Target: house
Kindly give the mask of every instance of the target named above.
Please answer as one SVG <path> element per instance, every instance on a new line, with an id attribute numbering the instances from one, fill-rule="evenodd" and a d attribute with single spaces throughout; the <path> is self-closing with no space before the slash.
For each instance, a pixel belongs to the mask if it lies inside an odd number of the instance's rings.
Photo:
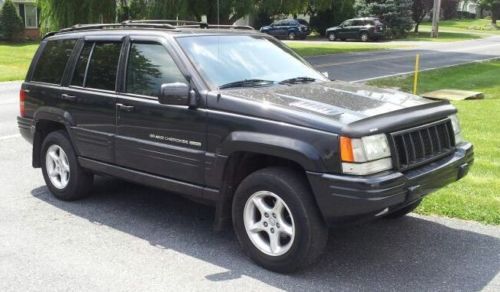
<path id="1" fill-rule="evenodd" d="M 37 6 L 36 0 L 12 0 L 16 8 L 18 13 L 22 19 L 24 24 L 24 30 L 23 34 L 25 38 L 34 39 L 38 38 L 40 36 L 39 25 L 39 10 Z M 0 0 L 0 6 L 1 8 L 6 0 Z"/>

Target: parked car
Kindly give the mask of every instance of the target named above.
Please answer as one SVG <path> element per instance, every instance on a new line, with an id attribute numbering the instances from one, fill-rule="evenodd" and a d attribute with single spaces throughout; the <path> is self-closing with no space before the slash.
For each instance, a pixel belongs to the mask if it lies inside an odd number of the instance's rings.
<path id="1" fill-rule="evenodd" d="M 268 26 L 265 26 L 260 29 L 261 32 L 269 34 L 278 38 L 283 38 L 291 40 L 300 39 L 305 39 L 311 32 L 311 30 L 308 22 L 302 19 L 286 19 L 284 20 L 279 20 L 274 22 Z"/>
<path id="2" fill-rule="evenodd" d="M 447 101 L 434 101 L 397 91 L 338 81 L 330 81 L 299 56 L 275 38 L 261 33 L 229 26 L 227 31 L 217 29 L 225 26 L 177 26 L 149 22 L 78 26 L 49 34 L 42 41 L 20 90 L 20 114 L 18 122 L 21 135 L 32 144 L 32 166 L 41 170 L 48 189 L 58 199 L 71 201 L 88 196 L 95 174 L 103 174 L 162 189 L 215 207 L 215 227 L 220 228 L 231 221 L 243 251 L 259 265 L 276 272 L 291 272 L 314 262 L 325 248 L 330 227 L 380 218 L 398 218 L 412 211 L 426 195 L 465 176 L 473 161 L 473 145 L 462 139 L 456 108 Z"/>
<path id="3" fill-rule="evenodd" d="M 332 41 L 339 39 L 343 41 L 347 39 L 358 39 L 364 42 L 371 40 L 378 40 L 383 38 L 385 34 L 385 27 L 383 23 L 377 18 L 365 17 L 367 18 L 356 18 L 347 20 L 343 22 L 338 26 L 328 28 L 326 31 L 326 35 L 329 40 Z"/>

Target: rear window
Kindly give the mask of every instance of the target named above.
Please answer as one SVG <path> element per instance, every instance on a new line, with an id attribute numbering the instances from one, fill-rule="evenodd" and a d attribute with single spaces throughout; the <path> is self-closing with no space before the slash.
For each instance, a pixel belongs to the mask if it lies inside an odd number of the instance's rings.
<path id="1" fill-rule="evenodd" d="M 81 86 L 91 88 L 114 91 L 116 82 L 118 63 L 122 44 L 119 42 L 87 42 L 84 47 L 78 59 L 77 63 L 71 83 L 71 85 Z"/>
<path id="2" fill-rule="evenodd" d="M 51 40 L 53 41 L 48 41 L 35 67 L 32 79 L 33 81 L 57 84 L 61 83 L 62 78 L 65 68 L 77 40 Z"/>

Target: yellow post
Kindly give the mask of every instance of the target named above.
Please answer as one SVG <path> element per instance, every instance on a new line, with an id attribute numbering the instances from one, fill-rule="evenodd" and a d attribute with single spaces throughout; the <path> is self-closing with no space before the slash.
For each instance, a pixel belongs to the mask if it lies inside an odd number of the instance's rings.
<path id="1" fill-rule="evenodd" d="M 416 54 L 415 69 L 414 77 L 413 94 L 417 94 L 418 75 L 419 69 L 419 54 Z"/>

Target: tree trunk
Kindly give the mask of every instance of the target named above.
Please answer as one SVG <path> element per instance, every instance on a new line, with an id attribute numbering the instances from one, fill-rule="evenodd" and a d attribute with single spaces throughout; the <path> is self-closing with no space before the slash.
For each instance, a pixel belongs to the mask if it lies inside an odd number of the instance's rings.
<path id="1" fill-rule="evenodd" d="M 417 23 L 415 24 L 414 33 L 418 33 L 419 27 L 419 23 Z"/>

